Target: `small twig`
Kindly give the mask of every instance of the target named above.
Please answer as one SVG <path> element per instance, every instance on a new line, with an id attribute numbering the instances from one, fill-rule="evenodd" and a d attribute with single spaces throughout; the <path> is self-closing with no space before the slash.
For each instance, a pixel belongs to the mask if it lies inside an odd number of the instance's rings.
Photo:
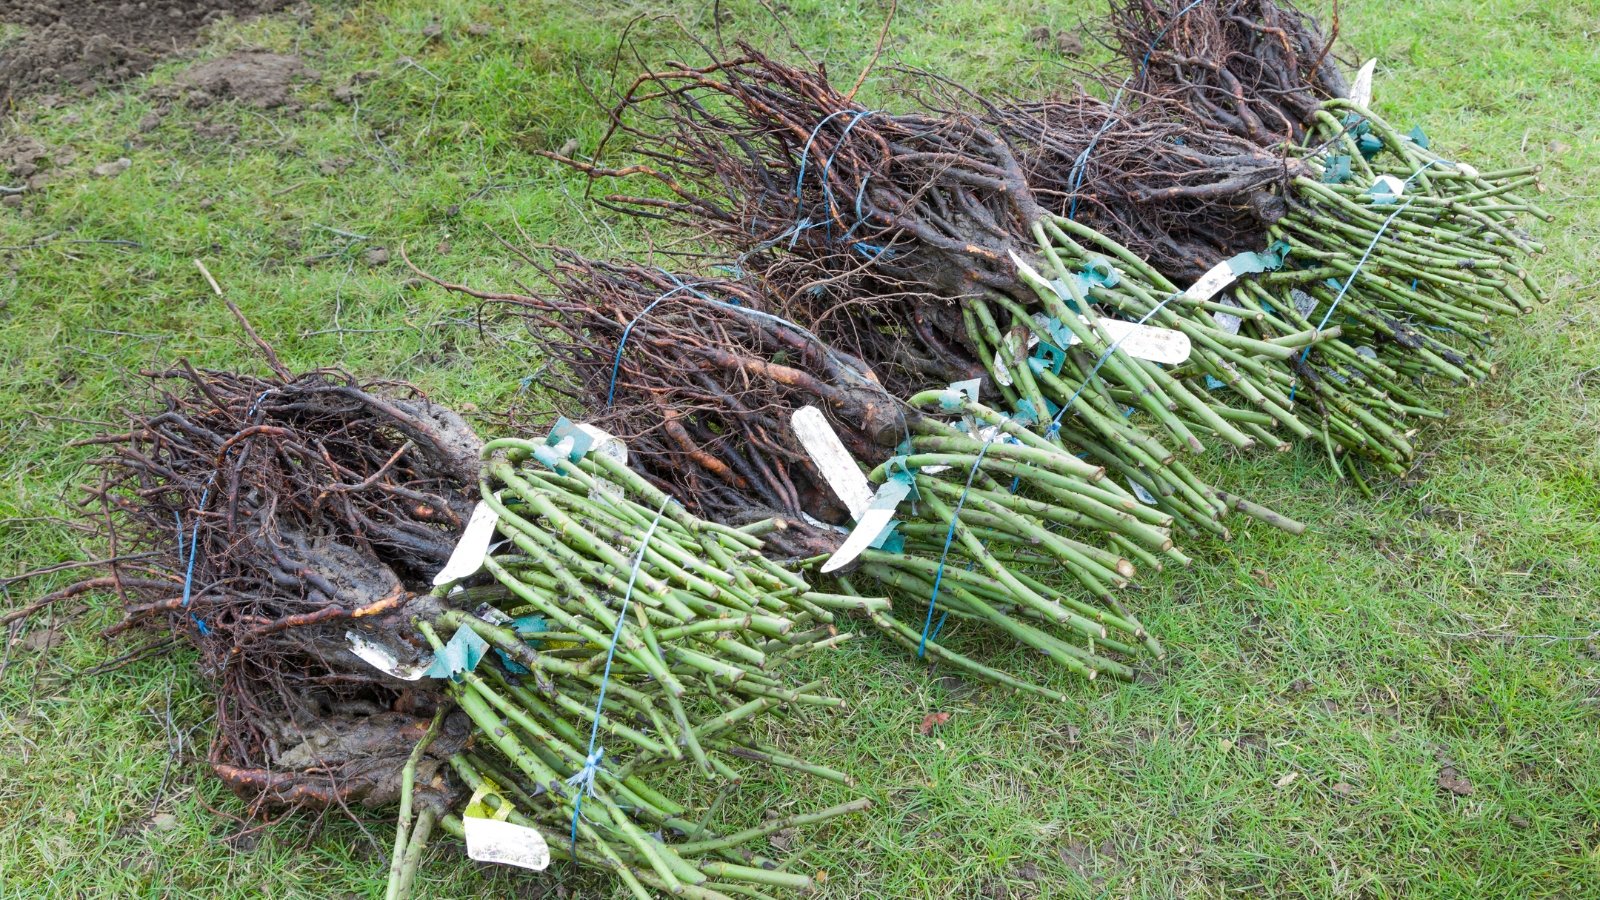
<path id="1" fill-rule="evenodd" d="M 92 568 L 157 556 L 156 550 L 126 556 L 101 559 L 65 562 L 35 569 L 12 576 L 0 577 L 0 586 L 9 585 L 36 577 L 81 568 Z"/>
<path id="2" fill-rule="evenodd" d="M 844 100 L 848 102 L 853 102 L 855 96 L 876 64 L 882 52 L 891 23 L 897 8 L 897 0 L 890 0 L 889 9 L 880 30 L 872 56 L 864 67 L 853 86 L 845 95 Z"/>
<path id="3" fill-rule="evenodd" d="M 202 261 L 196 257 L 193 261 L 213 290 L 235 316 L 248 336 L 263 352 L 269 365 L 277 376 L 286 382 L 293 380 L 293 376 L 281 362 L 272 346 L 260 337 L 244 314 L 230 299 L 225 296 L 220 286 Z"/>
<path id="4" fill-rule="evenodd" d="M 423 72 L 440 84 L 446 83 L 441 78 L 410 57 L 402 57 L 398 62 L 403 67 L 410 67 L 415 68 Z"/>
<path id="5" fill-rule="evenodd" d="M 169 752 L 160 783 L 151 803 L 150 814 L 154 816 L 164 794 L 175 758 L 182 752 L 183 738 L 173 722 L 171 705 L 174 674 L 169 669 L 165 694 L 165 726 L 169 744 Z"/>

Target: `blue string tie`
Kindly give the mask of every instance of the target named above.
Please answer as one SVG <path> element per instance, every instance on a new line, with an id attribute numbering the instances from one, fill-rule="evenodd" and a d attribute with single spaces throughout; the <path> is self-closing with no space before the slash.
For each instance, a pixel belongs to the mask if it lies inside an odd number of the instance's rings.
<path id="1" fill-rule="evenodd" d="M 580 789 L 575 798 L 575 805 L 571 828 L 572 855 L 576 856 L 576 845 L 582 802 L 585 796 L 594 796 L 594 783 L 604 756 L 604 747 L 597 747 L 598 732 L 604 709 L 604 701 L 612 670 L 615 653 L 626 618 L 632 594 L 648 545 L 668 506 L 672 501 L 670 497 L 664 499 L 643 538 L 633 561 L 607 654 L 593 720 L 585 764 L 579 771 L 566 780 L 567 785 Z"/>
<path id="2" fill-rule="evenodd" d="M 1126 79 L 1118 89 L 1110 105 L 1113 114 L 1119 108 L 1126 89 L 1136 79 L 1142 81 L 1148 70 L 1149 63 L 1154 51 L 1167 32 L 1179 20 L 1204 0 L 1194 0 L 1177 13 L 1156 35 L 1143 57 L 1137 74 Z M 1117 120 L 1117 116 L 1111 114 L 1093 136 L 1088 144 L 1075 160 L 1072 172 L 1071 195 L 1067 219 L 1075 219 L 1078 195 L 1089 158 L 1101 137 Z"/>
<path id="3" fill-rule="evenodd" d="M 595 780 L 604 756 L 604 748 L 598 748 L 588 755 L 584 765 L 579 771 L 565 780 L 566 784 L 579 790 L 582 796 L 595 797 Z"/>
<path id="4" fill-rule="evenodd" d="M 189 542 L 189 550 L 181 601 L 181 607 L 187 609 L 190 603 L 198 549 L 198 532 L 201 522 L 201 515 L 209 497 L 209 491 L 219 471 L 214 469 L 208 478 L 196 511 Z M 174 513 L 177 524 L 178 557 L 182 559 L 184 554 L 183 527 L 181 514 L 175 509 Z M 246 414 L 246 420 L 252 418 L 264 398 L 274 390 L 269 389 L 259 394 Z M 207 636 L 210 632 L 204 621 L 190 612 L 191 618 L 202 636 Z"/>

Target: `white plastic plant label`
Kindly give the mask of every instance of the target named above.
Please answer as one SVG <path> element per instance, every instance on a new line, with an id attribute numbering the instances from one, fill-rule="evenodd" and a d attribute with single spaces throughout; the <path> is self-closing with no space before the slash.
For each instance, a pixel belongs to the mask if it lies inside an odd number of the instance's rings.
<path id="1" fill-rule="evenodd" d="M 538 830 L 498 819 L 466 815 L 462 819 L 468 856 L 477 861 L 514 866 L 540 872 L 549 866 L 550 854 L 547 842 Z"/>
<path id="2" fill-rule="evenodd" d="M 509 624 L 514 621 L 512 617 L 485 601 L 473 613 L 476 617 L 493 625 L 502 626 Z"/>
<path id="3" fill-rule="evenodd" d="M 433 584 L 437 586 L 456 581 L 478 571 L 482 564 L 494 535 L 498 514 L 485 502 L 480 500 L 472 512 L 462 536 L 446 564 L 433 579 Z"/>
<path id="4" fill-rule="evenodd" d="M 588 452 L 603 456 L 624 465 L 628 463 L 628 449 L 625 441 L 589 423 L 579 423 L 576 427 L 592 438 L 593 442 Z"/>
<path id="5" fill-rule="evenodd" d="M 1365 62 L 1358 71 L 1351 86 L 1350 100 L 1360 108 L 1370 108 L 1373 94 L 1373 82 L 1377 60 L 1373 58 Z"/>
<path id="6" fill-rule="evenodd" d="M 1242 317 L 1232 314 L 1216 311 L 1212 315 L 1219 328 L 1230 334 L 1238 334 L 1242 324 Z M 1225 297 L 1221 302 L 1226 305 L 1238 308 L 1238 303 L 1230 297 Z"/>
<path id="7" fill-rule="evenodd" d="M 1191 352 L 1191 343 L 1188 336 L 1177 330 L 1145 325 L 1101 317 L 1094 323 L 1103 335 L 1121 350 L 1136 358 L 1167 365 L 1177 365 L 1187 361 Z"/>
<path id="8" fill-rule="evenodd" d="M 898 504 L 910 493 L 911 485 L 907 482 L 892 478 L 881 486 L 869 505 L 857 519 L 856 524 L 844 542 L 821 567 L 821 572 L 830 573 L 846 566 L 874 543 L 893 518 Z"/>
<path id="9" fill-rule="evenodd" d="M 1012 385 L 1013 381 L 1010 375 L 1005 355 L 1003 351 L 997 351 L 995 355 L 992 370 L 998 384 L 1008 387 Z"/>
<path id="10" fill-rule="evenodd" d="M 605 458 L 626 466 L 628 461 L 628 449 L 625 441 L 589 423 L 580 423 L 575 426 L 593 440 L 588 452 Z M 589 494 L 589 499 L 619 500 L 624 496 L 622 488 L 609 480 L 602 478 L 596 478 L 594 487 Z"/>
<path id="11" fill-rule="evenodd" d="M 1209 300 L 1232 283 L 1237 276 L 1229 260 L 1223 260 L 1211 268 L 1183 293 L 1190 300 L 1201 301 Z"/>
<path id="12" fill-rule="evenodd" d="M 873 490 L 860 468 L 819 408 L 807 406 L 796 411 L 791 418 L 791 426 L 807 453 L 839 500 L 844 503 L 853 520 L 859 520 L 873 501 Z"/>
<path id="13" fill-rule="evenodd" d="M 354 631 L 346 631 L 346 637 L 352 653 L 375 668 L 393 677 L 407 681 L 416 681 L 422 678 L 425 671 L 431 663 L 431 658 L 426 659 L 415 665 L 404 665 L 399 662 L 397 654 L 390 648 L 380 643 L 371 641 Z"/>
<path id="14" fill-rule="evenodd" d="M 1010 373 L 1010 365 L 1019 354 L 1018 344 L 1021 340 L 1018 331 L 1013 331 L 1004 338 L 1005 347 L 996 351 L 993 368 L 997 382 L 1003 386 L 1010 386 L 1014 383 Z M 1026 350 L 1030 350 L 1040 342 L 1037 333 L 1030 331 L 1026 339 Z M 1042 325 L 1048 319 L 1041 313 L 1036 313 L 1033 318 Z"/>
<path id="15" fill-rule="evenodd" d="M 802 511 L 800 515 L 803 521 L 809 525 L 820 530 L 831 531 L 842 534 L 848 534 L 850 529 L 840 526 L 830 524 L 822 521 Z"/>
<path id="16" fill-rule="evenodd" d="M 1405 182 L 1395 176 L 1386 174 L 1377 176 L 1369 190 L 1375 202 L 1381 204 L 1392 203 L 1403 195 L 1405 188 Z"/>
<path id="17" fill-rule="evenodd" d="M 1309 317 L 1317 306 L 1317 300 L 1311 295 L 1296 288 L 1291 290 L 1290 295 L 1297 313 L 1303 318 Z"/>

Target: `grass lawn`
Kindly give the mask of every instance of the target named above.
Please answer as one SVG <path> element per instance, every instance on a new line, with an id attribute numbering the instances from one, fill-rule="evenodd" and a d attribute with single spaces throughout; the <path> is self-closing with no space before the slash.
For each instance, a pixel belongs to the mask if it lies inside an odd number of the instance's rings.
<path id="1" fill-rule="evenodd" d="M 1332 479 L 1319 450 L 1220 459 L 1221 480 L 1315 527 L 1302 540 L 1251 527 L 1229 544 L 1194 544 L 1194 568 L 1151 578 L 1131 600 L 1172 656 L 1135 685 L 1086 684 L 1041 666 L 1028 673 L 1072 697 L 1059 707 L 942 677 L 869 636 L 814 664 L 854 706 L 842 718 L 800 717 L 772 738 L 855 775 L 876 809 L 820 829 L 790 852 L 795 870 L 826 872 L 822 897 L 1600 897 L 1600 72 L 1600 8 L 1590 0 L 1392 0 L 1341 5 L 1347 55 L 1380 58 L 1376 105 L 1392 122 L 1424 125 L 1436 146 L 1486 167 L 1543 163 L 1556 223 L 1540 229 L 1550 251 L 1534 263 L 1552 301 L 1505 332 L 1489 384 L 1448 400 L 1456 416 L 1421 439 L 1428 452 L 1414 479 L 1379 479 L 1373 500 Z M 298 55 L 317 77 L 296 83 L 290 107 L 188 104 L 172 85 L 193 59 L 175 59 L 123 87 L 47 108 L 34 97 L 5 112 L 0 144 L 24 134 L 45 144 L 51 182 L 0 215 L 0 574 L 105 553 L 74 507 L 90 450 L 68 448 L 145 390 L 129 373 L 184 357 L 204 365 L 262 367 L 191 261 L 200 257 L 292 368 L 337 364 L 367 375 L 405 378 L 466 411 L 504 406 L 541 376 L 539 348 L 514 334 L 479 336 L 470 305 L 412 278 L 398 251 L 446 279 L 503 287 L 524 273 L 496 237 L 629 256 L 676 237 L 611 218 L 581 200 L 582 184 L 529 151 L 593 144 L 604 124 L 584 85 L 604 91 L 625 28 L 646 57 L 684 46 L 667 14 L 706 34 L 714 3 L 431 0 L 330 0 L 277 17 L 213 28 L 199 60 L 254 46 Z M 81 671 L 115 653 L 96 634 L 113 616 L 102 597 L 76 622 L 33 621 L 8 644 L 0 684 L 0 896 L 381 896 L 391 824 L 304 817 L 261 829 L 206 770 L 207 694 L 181 654 L 90 678 Z M 884 58 L 946 73 L 985 88 L 1037 93 L 1068 83 L 1055 52 L 1029 41 L 1030 27 L 1071 28 L 1098 3 L 903 0 Z M 610 897 L 611 886 L 558 867 L 541 877 L 482 867 L 442 840 L 425 861 L 418 896 Z M 871 51 L 883 4 L 789 0 L 784 23 L 847 80 Z M 843 801 L 845 789 L 763 774 L 736 802 L 742 815 Z M 780 48 L 779 30 L 755 2 L 722 2 L 724 31 Z M 69 579 L 66 574 L 3 587 L 0 606 L 13 606 Z M 892 103 L 893 72 L 868 81 L 871 102 Z M 916 733 L 929 711 L 952 714 L 932 737 Z M 98 177 L 94 167 L 126 157 L 126 171 Z"/>

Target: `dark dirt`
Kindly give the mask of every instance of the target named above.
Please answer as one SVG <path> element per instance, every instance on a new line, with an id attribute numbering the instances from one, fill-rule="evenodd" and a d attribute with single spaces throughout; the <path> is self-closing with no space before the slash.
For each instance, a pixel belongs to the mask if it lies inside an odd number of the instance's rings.
<path id="1" fill-rule="evenodd" d="M 194 43 L 204 27 L 226 16 L 245 18 L 287 7 L 289 0 L 0 0 L 0 22 L 22 28 L 22 34 L 0 46 L 0 108 L 8 106 L 19 97 L 38 92 L 86 92 L 101 85 L 118 82 L 146 71 L 162 57 Z"/>
<path id="2" fill-rule="evenodd" d="M 177 86 L 186 92 L 187 102 L 192 106 L 204 106 L 216 101 L 231 99 L 243 104 L 263 109 L 290 105 L 292 85 L 297 81 L 317 79 L 318 73 L 306 67 L 298 57 L 262 51 L 240 51 L 195 65 L 177 78 Z"/>

